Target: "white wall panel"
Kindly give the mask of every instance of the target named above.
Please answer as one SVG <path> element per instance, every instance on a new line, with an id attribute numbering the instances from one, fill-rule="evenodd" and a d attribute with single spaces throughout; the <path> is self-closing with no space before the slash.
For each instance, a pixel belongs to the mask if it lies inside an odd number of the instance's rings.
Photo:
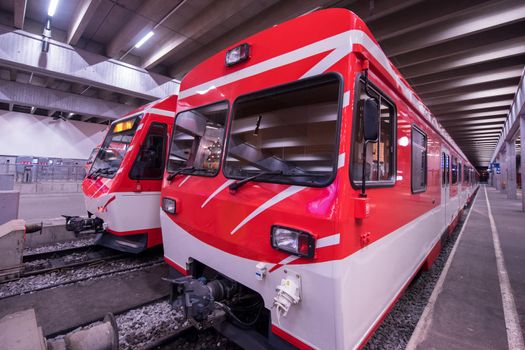
<path id="1" fill-rule="evenodd" d="M 44 157 L 87 159 L 92 149 L 101 143 L 108 126 L 71 120 L 66 121 L 53 119 L 48 117 L 5 111 L 0 111 L 0 155 L 28 155 Z"/>

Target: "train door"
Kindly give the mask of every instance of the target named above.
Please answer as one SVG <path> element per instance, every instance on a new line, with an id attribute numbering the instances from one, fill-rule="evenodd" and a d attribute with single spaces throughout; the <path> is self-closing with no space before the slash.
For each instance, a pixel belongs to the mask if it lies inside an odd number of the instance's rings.
<path id="1" fill-rule="evenodd" d="M 450 153 L 446 148 L 442 148 L 441 157 L 441 203 L 443 222 L 445 227 L 447 227 L 449 223 L 449 214 L 450 208 L 449 209 L 450 186 Z"/>

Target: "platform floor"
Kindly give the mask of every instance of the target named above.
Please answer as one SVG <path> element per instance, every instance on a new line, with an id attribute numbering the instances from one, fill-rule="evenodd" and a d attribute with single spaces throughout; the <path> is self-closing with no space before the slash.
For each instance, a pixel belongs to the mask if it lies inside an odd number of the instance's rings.
<path id="1" fill-rule="evenodd" d="M 86 215 L 86 209 L 83 194 L 81 193 L 44 193 L 40 194 L 20 194 L 19 213 L 19 218 L 28 221 L 29 223 L 36 222 L 46 219 L 61 217 L 61 215 L 68 215 L 72 216 L 77 215 Z"/>
<path id="2" fill-rule="evenodd" d="M 525 213 L 521 211 L 521 200 L 508 200 L 506 196 L 493 188 L 482 185 L 479 190 L 470 213 L 450 258 L 409 343 L 407 349 L 522 349 L 523 343 L 525 319 Z M 495 226 L 491 227 L 491 214 Z"/>

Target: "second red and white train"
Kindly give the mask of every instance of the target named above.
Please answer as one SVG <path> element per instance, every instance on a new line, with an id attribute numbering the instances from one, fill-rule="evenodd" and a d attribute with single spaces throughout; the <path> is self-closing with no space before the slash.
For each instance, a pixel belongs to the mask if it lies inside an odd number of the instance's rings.
<path id="1" fill-rule="evenodd" d="M 90 161 L 88 172 L 82 184 L 82 188 L 89 219 L 78 217 L 68 218 L 68 230 L 81 231 L 88 228 L 94 229 L 99 235 L 95 243 L 125 252 L 138 253 L 161 244 L 162 240 L 158 209 L 160 201 L 160 192 L 171 131 L 175 114 L 177 96 L 173 95 L 164 99 L 150 103 L 131 112 L 111 124 L 104 140 Z"/>

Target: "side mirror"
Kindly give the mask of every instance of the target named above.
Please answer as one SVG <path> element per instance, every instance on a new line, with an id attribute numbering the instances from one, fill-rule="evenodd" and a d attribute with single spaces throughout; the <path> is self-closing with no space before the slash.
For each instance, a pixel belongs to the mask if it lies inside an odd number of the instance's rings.
<path id="1" fill-rule="evenodd" d="M 363 109 L 364 136 L 364 140 L 370 142 L 376 142 L 378 139 L 380 111 L 379 110 L 379 105 L 376 99 L 372 98 L 368 98 L 364 100 Z"/>

